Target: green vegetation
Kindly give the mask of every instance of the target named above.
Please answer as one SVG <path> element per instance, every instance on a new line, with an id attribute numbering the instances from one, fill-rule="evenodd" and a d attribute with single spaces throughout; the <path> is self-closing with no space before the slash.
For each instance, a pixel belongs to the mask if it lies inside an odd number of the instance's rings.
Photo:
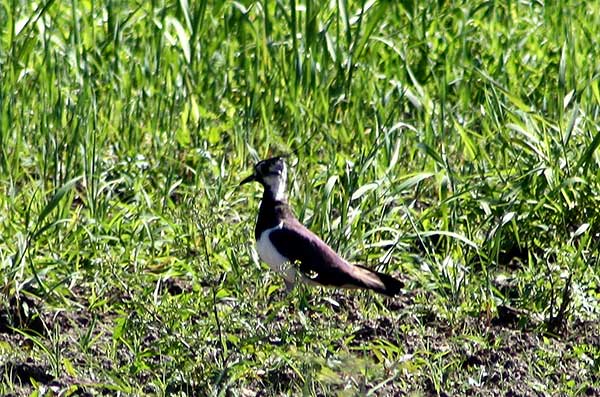
<path id="1" fill-rule="evenodd" d="M 600 45 L 600 2 L 425 2 L 380 0 L 298 1 L 44 1 L 7 0 L 0 2 L 0 395 L 392 395 L 404 392 L 420 395 L 600 395 Z M 254 250 L 253 227 L 260 196 L 258 187 L 236 187 L 257 159 L 290 152 L 290 200 L 299 218 L 351 261 L 386 270 L 407 282 L 406 294 L 394 301 L 366 292 L 299 289 L 286 297 L 281 279 L 259 261 Z"/>

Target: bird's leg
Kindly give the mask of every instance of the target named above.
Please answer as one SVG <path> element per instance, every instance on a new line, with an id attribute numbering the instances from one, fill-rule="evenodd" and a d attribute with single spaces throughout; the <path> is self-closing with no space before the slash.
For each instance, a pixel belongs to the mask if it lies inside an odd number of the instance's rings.
<path id="1" fill-rule="evenodd" d="M 305 283 L 300 283 L 299 288 L 298 286 L 299 310 L 303 311 L 307 309 L 310 309 L 310 304 L 309 300 L 311 296 L 311 295 L 308 290 L 308 288 Z"/>
<path id="2" fill-rule="evenodd" d="M 295 283 L 284 278 L 285 287 L 286 291 L 286 295 L 287 293 L 288 295 L 293 291 Z"/>

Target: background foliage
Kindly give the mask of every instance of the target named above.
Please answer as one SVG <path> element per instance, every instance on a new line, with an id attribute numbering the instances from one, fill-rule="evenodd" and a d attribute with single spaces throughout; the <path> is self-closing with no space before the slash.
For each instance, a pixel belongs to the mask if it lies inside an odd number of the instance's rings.
<path id="1" fill-rule="evenodd" d="M 0 369 L 2 394 L 236 394 L 448 394 L 509 392 L 525 394 L 600 393 L 599 313 L 600 283 L 599 67 L 600 7 L 597 2 L 393 1 L 111 1 L 36 2 L 7 0 L 0 2 L 0 308 Z M 388 271 L 407 281 L 406 294 L 393 301 L 365 293 L 309 289 L 284 296 L 281 280 L 260 263 L 253 248 L 253 225 L 260 196 L 258 188 L 236 188 L 255 160 L 290 152 L 290 200 L 300 219 L 350 260 Z"/>

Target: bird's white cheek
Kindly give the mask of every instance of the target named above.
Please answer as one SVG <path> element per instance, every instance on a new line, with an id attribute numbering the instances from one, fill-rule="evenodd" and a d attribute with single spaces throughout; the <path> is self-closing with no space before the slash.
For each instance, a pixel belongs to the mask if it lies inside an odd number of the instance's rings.
<path id="1" fill-rule="evenodd" d="M 272 192 L 275 199 L 281 201 L 285 200 L 285 177 L 279 176 L 268 176 L 264 178 L 264 181 L 269 190 Z"/>

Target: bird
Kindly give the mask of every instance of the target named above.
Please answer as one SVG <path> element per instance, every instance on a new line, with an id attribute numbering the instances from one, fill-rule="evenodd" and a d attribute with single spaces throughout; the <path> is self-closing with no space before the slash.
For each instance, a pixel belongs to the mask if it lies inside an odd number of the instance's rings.
<path id="1" fill-rule="evenodd" d="M 280 156 L 259 161 L 255 164 L 253 173 L 241 181 L 239 186 L 252 182 L 259 182 L 263 188 L 263 194 L 258 213 L 255 229 L 256 248 L 260 259 L 268 264 L 270 268 L 282 275 L 288 293 L 292 291 L 296 283 L 300 282 L 310 285 L 351 289 L 367 289 L 391 297 L 399 294 L 404 285 L 403 282 L 391 276 L 360 265 L 354 265 L 345 260 L 320 238 L 306 227 L 297 219 L 288 203 L 286 191 L 287 169 L 284 157 Z"/>

